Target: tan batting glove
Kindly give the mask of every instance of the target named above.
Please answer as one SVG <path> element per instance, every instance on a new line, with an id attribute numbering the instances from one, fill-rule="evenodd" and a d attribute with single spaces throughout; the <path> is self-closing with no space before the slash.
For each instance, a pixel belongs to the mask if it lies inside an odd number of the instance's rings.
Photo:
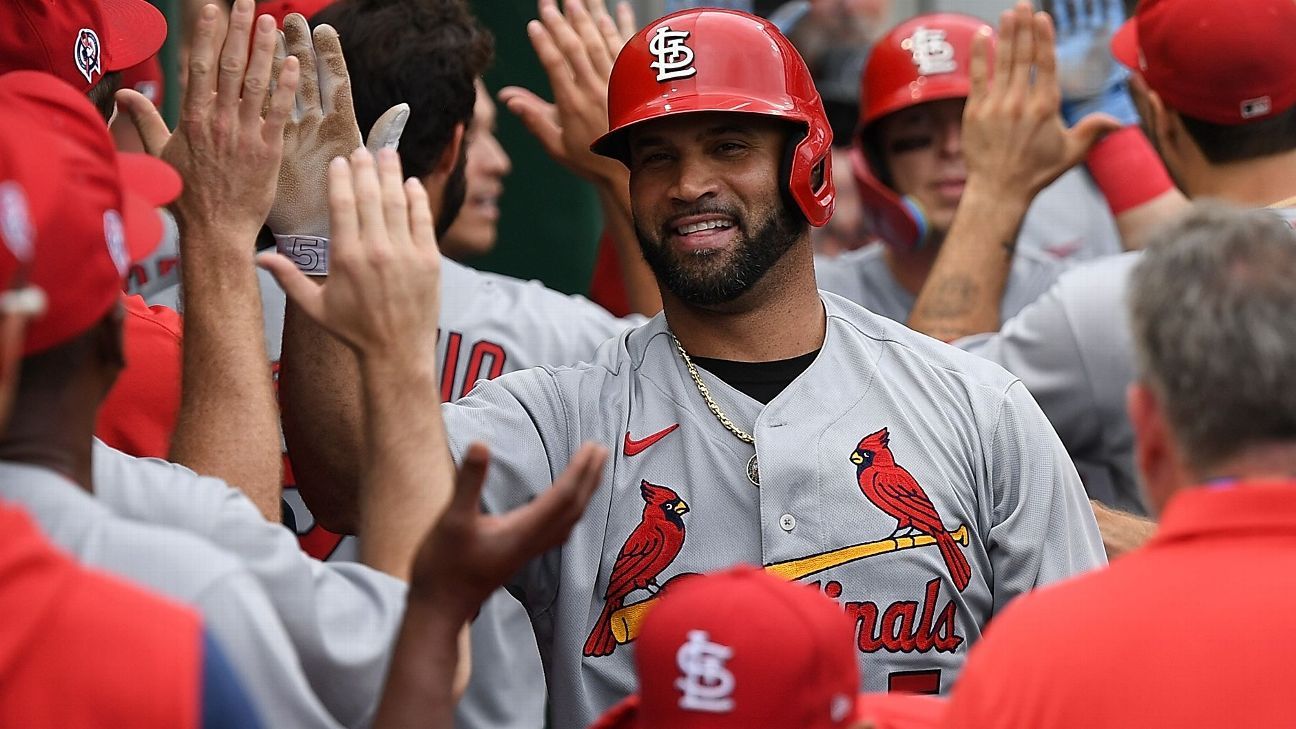
<path id="1" fill-rule="evenodd" d="M 283 246 L 283 238 L 290 236 L 320 239 L 329 238 L 329 215 L 327 193 L 328 165 L 335 157 L 347 157 L 364 143 L 355 117 L 350 82 L 338 34 L 330 25 L 319 25 L 312 34 L 304 16 L 294 13 L 284 20 L 284 51 L 300 60 L 301 80 L 296 99 L 296 115 L 285 127 L 283 161 L 279 169 L 277 194 L 267 222 Z M 387 110 L 374 124 L 366 146 L 373 152 L 383 148 L 396 148 L 409 116 L 409 105 L 402 103 Z M 292 256 L 305 270 L 312 255 Z"/>

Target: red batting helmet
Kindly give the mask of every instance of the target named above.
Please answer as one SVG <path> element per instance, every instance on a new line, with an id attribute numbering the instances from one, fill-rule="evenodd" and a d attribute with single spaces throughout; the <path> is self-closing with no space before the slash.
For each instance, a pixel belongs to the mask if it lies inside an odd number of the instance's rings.
<path id="1" fill-rule="evenodd" d="M 618 56 L 612 70 L 609 88 L 609 131 L 590 146 L 595 153 L 628 162 L 626 130 L 637 123 L 679 114 L 710 111 L 749 113 L 783 119 L 805 128 L 804 136 L 794 140 L 785 168 L 787 193 L 812 225 L 822 226 L 832 214 L 835 195 L 830 166 L 831 130 L 820 98 L 803 59 L 787 39 L 768 21 L 739 11 L 707 8 L 678 11 L 652 22 L 629 41 Z"/>
<path id="2" fill-rule="evenodd" d="M 880 179 L 873 170 L 880 160 L 870 160 L 869 135 L 872 125 L 882 117 L 922 103 L 968 97 L 971 87 L 969 68 L 972 39 L 980 32 L 994 32 L 985 22 L 970 16 L 950 12 L 918 16 L 898 25 L 876 43 L 861 77 L 860 121 L 851 150 L 852 171 L 856 180 L 865 213 L 878 235 L 889 244 L 902 248 L 913 248 L 922 244 L 927 232 L 926 218 L 917 202 L 908 196 L 902 196 Z"/>

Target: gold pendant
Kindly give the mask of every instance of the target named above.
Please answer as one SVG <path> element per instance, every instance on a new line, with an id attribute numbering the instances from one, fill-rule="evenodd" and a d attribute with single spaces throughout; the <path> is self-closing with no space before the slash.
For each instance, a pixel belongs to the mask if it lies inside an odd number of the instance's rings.
<path id="1" fill-rule="evenodd" d="M 759 487 L 760 485 L 760 480 L 757 456 L 753 455 L 750 459 L 747 465 L 747 476 L 749 480 L 754 486 Z"/>

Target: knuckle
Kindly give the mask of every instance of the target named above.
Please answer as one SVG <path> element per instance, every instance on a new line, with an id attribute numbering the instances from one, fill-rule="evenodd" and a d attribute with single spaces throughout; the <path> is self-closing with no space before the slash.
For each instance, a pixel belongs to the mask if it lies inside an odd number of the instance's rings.
<path id="1" fill-rule="evenodd" d="M 221 59 L 219 63 L 219 67 L 222 74 L 233 75 L 240 73 L 242 70 L 242 60 L 233 56 L 229 56 Z"/>

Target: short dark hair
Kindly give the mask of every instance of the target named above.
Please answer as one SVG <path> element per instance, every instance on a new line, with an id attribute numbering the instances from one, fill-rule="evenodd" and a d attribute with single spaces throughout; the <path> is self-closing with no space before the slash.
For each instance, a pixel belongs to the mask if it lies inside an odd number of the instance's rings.
<path id="1" fill-rule="evenodd" d="M 1296 149 L 1296 105 L 1269 118 L 1235 125 L 1221 125 L 1190 117 L 1180 112 L 1179 114 L 1188 133 L 1208 161 L 1214 164 L 1237 162 L 1274 155 Z"/>
<path id="2" fill-rule="evenodd" d="M 471 121 L 476 93 L 474 82 L 487 69 L 493 57 L 494 39 L 471 13 L 463 0 L 343 0 L 320 11 L 310 19 L 313 25 L 328 24 L 338 31 L 351 80 L 356 117 L 361 131 L 365 135 L 383 112 L 402 101 L 410 105 L 410 117 L 398 147 L 405 175 L 421 178 L 429 174 L 453 137 L 455 125 Z"/>
<path id="3" fill-rule="evenodd" d="M 119 70 L 105 73 L 96 84 L 89 89 L 86 95 L 107 124 L 115 109 L 115 93 L 122 87 L 122 74 Z"/>

